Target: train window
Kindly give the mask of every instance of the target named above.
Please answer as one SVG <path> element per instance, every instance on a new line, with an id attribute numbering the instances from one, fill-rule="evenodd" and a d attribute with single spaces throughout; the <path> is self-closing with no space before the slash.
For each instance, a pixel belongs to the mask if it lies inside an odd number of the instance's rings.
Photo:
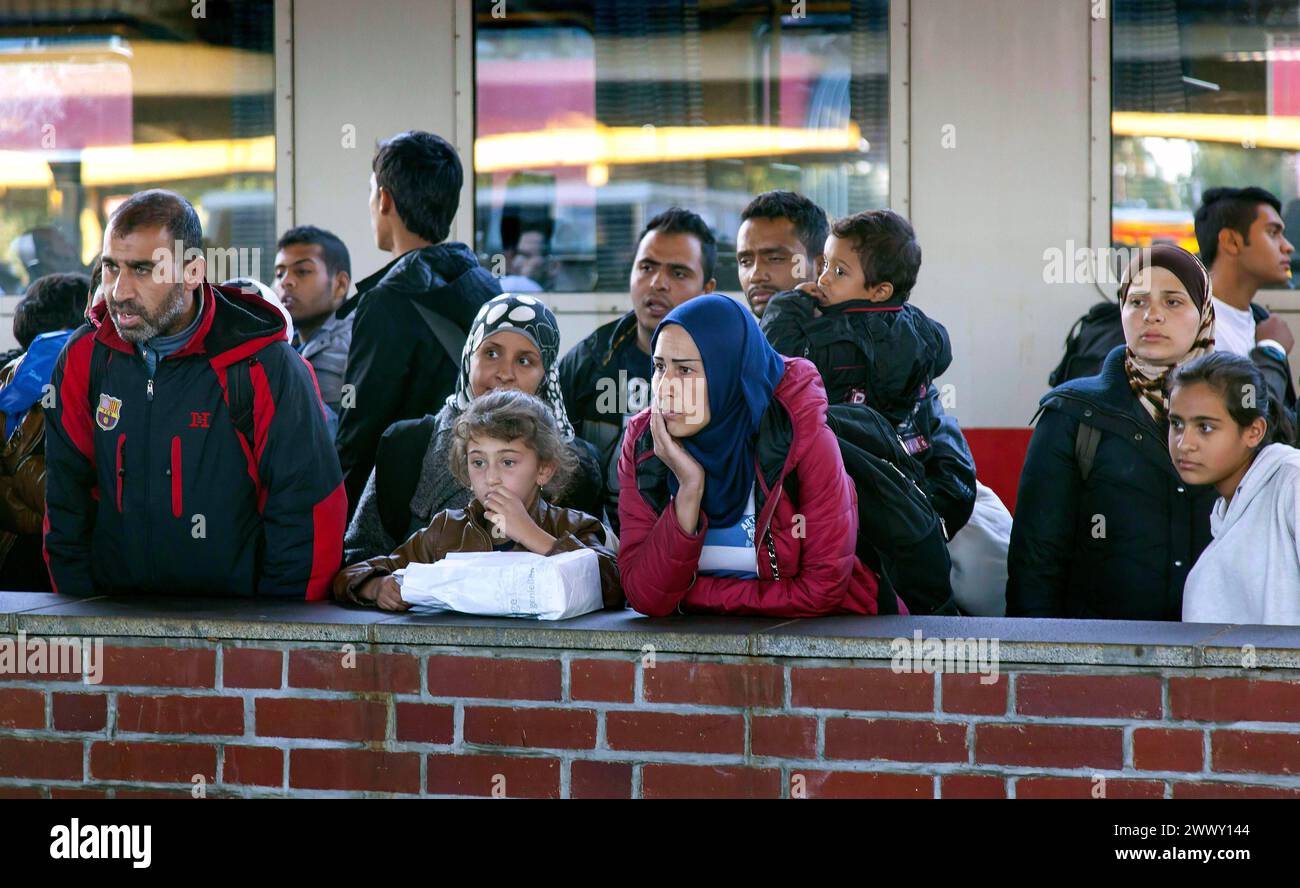
<path id="1" fill-rule="evenodd" d="M 81 270 L 100 251 L 104 224 L 117 205 L 138 190 L 163 186 L 187 196 L 198 210 L 208 242 L 224 254 L 237 247 L 241 266 L 260 258 L 260 266 L 240 270 L 260 277 L 269 267 L 275 241 L 274 0 L 209 0 L 200 7 L 188 0 L 137 0 L 131 3 L 91 0 L 77 3 L 23 4 L 0 19 L 0 293 L 22 292 L 30 279 L 52 271 Z"/>
<path id="2" fill-rule="evenodd" d="M 475 238 L 486 265 L 510 277 L 507 287 L 564 292 L 625 292 L 637 234 L 652 215 L 676 203 L 702 214 L 719 240 L 718 285 L 724 290 L 737 287 L 733 247 L 741 210 L 755 193 L 774 188 L 798 189 L 836 216 L 888 204 L 889 0 L 669 0 L 653 3 L 625 0 L 475 0 Z"/>
<path id="3" fill-rule="evenodd" d="M 1173 242 L 1197 251 L 1192 218 L 1205 190 L 1221 186 L 1261 186 L 1280 197 L 1289 234 L 1300 229 L 1300 23 L 1300 0 L 1114 0 L 1112 26 L 1112 240 L 1116 246 L 1141 246 L 1156 242 Z M 1294 260 L 1293 272 L 1300 270 L 1300 259 Z"/>

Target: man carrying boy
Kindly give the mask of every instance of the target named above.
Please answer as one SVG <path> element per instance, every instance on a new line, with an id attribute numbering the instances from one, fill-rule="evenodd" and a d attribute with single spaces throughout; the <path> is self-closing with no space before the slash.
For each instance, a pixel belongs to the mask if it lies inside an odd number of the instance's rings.
<path id="1" fill-rule="evenodd" d="M 821 371 L 830 403 L 868 404 L 894 425 L 907 450 L 924 465 L 934 507 L 943 518 L 949 539 L 968 521 L 976 499 L 974 461 L 956 420 L 944 414 L 933 381 L 949 367 L 952 355 L 947 331 L 907 301 L 921 265 L 921 249 L 907 220 L 887 209 L 853 215 L 834 224 L 820 256 L 803 256 L 777 267 L 789 270 L 785 275 L 767 271 L 765 286 L 784 290 L 765 303 L 761 326 L 771 345 L 783 354 L 809 358 Z M 816 281 L 797 281 L 792 272 L 797 264 L 821 269 Z M 738 246 L 743 252 L 747 239 L 738 238 Z M 739 251 L 744 285 L 744 253 Z"/>

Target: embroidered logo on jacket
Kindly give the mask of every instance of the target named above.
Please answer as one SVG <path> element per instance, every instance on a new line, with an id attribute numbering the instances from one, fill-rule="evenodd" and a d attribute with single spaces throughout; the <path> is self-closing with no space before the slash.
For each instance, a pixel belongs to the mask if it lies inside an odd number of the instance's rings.
<path id="1" fill-rule="evenodd" d="M 96 414 L 96 423 L 102 430 L 109 431 L 115 428 L 119 420 L 122 401 L 102 392 Z"/>

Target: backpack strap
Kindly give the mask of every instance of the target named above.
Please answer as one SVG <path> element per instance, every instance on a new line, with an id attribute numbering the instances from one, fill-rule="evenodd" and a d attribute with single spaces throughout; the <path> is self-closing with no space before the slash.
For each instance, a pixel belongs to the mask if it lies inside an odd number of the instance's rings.
<path id="1" fill-rule="evenodd" d="M 454 323 L 445 317 L 417 302 L 411 302 L 417 313 L 427 326 L 431 330 L 453 364 L 459 364 L 468 334 Z"/>
<path id="2" fill-rule="evenodd" d="M 232 422 L 238 432 L 244 439 L 250 453 L 254 451 L 255 444 L 254 407 L 254 398 L 251 377 L 251 366 L 258 361 L 255 357 L 250 357 L 228 366 L 226 378 L 228 406 Z"/>
<path id="3" fill-rule="evenodd" d="M 88 379 L 87 394 L 92 418 L 94 416 L 99 404 L 98 400 L 100 385 L 108 369 L 111 357 L 110 349 L 96 341 L 92 347 L 92 352 Z"/>
<path id="4" fill-rule="evenodd" d="M 1101 437 L 1101 431 L 1093 426 L 1080 422 L 1077 430 L 1075 444 L 1075 456 L 1082 481 L 1086 482 L 1092 470 Z"/>

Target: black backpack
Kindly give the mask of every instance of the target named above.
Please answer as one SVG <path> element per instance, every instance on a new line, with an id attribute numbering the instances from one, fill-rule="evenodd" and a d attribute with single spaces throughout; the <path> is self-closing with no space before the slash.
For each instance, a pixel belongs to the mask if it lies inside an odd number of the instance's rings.
<path id="1" fill-rule="evenodd" d="M 1117 302 L 1103 301 L 1092 306 L 1087 313 L 1076 321 L 1066 339 L 1065 353 L 1061 361 L 1049 376 L 1049 385 L 1053 388 L 1071 379 L 1097 375 L 1106 356 L 1117 346 L 1125 344 L 1120 307 Z"/>
<path id="2" fill-rule="evenodd" d="M 857 489 L 859 525 L 856 556 L 876 573 L 880 581 L 879 613 L 896 613 L 894 593 L 903 600 L 911 614 L 958 615 L 951 587 L 951 565 L 943 523 L 922 487 L 925 477 L 924 467 L 908 453 L 887 418 L 868 406 L 831 405 L 826 422 L 838 439 L 845 470 Z M 798 478 L 788 474 L 784 485 L 787 493 L 798 503 Z"/>

